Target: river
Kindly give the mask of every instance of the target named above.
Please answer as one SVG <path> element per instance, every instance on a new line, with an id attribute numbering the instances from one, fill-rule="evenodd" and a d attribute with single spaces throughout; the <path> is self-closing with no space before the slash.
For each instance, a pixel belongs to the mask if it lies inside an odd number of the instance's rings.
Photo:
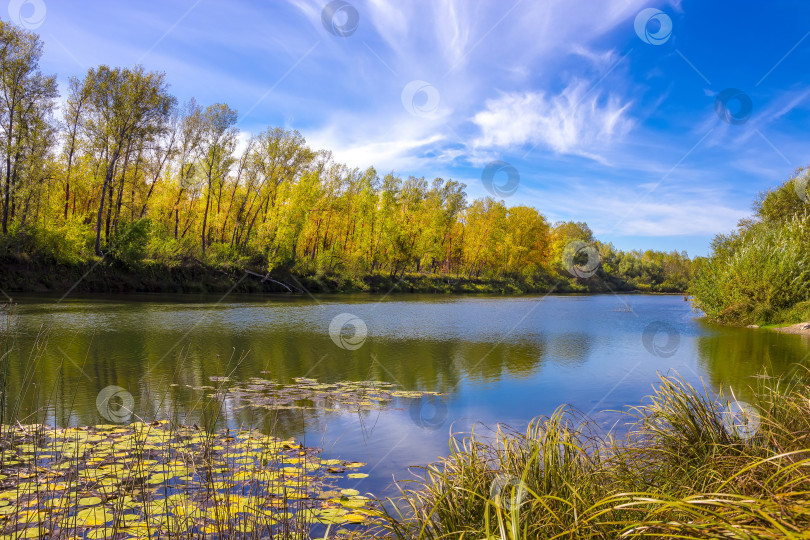
<path id="1" fill-rule="evenodd" d="M 660 374 L 678 374 L 693 384 L 704 384 L 711 393 L 732 389 L 738 399 L 755 400 L 749 388 L 765 369 L 777 375 L 806 360 L 810 342 L 800 336 L 715 326 L 704 322 L 680 296 L 616 295 L 494 297 L 406 295 L 402 296 L 237 297 L 149 296 L 79 297 L 62 300 L 44 297 L 19 297 L 13 324 L 15 339 L 9 362 L 8 397 L 22 422 L 85 425 L 173 417 L 182 422 L 224 428 L 253 427 L 323 448 L 326 456 L 363 461 L 370 476 L 358 481 L 357 489 L 381 496 L 395 495 L 392 478 L 404 478 L 410 465 L 426 464 L 447 453 L 450 432 L 461 434 L 500 422 L 521 429 L 534 417 L 550 414 L 563 403 L 591 415 L 605 429 L 623 430 L 619 410 L 637 404 L 652 391 Z M 432 393 L 373 401 L 372 409 L 340 403 L 353 401 L 338 386 L 330 401 L 296 400 L 292 409 L 253 408 L 229 389 L 260 379 L 290 384 L 299 376 L 329 384 L 344 381 L 384 381 L 404 390 Z M 118 416 L 99 407 L 100 392 L 123 394 L 103 403 L 131 406 Z"/>

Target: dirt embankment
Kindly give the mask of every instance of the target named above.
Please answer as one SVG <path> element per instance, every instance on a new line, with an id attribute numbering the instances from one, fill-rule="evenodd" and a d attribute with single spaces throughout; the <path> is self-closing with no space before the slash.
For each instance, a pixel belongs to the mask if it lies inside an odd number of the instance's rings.
<path id="1" fill-rule="evenodd" d="M 371 274 L 362 276 L 320 275 L 294 275 L 281 271 L 269 275 L 260 268 L 248 270 L 232 265 L 213 266 L 199 261 L 173 265 L 148 260 L 129 264 L 109 259 L 99 259 L 73 264 L 57 264 L 26 256 L 0 256 L 0 302 L 4 299 L 3 292 L 9 295 L 13 293 L 224 293 L 343 293 L 387 293 L 392 292 L 415 293 L 494 294 L 595 293 L 638 292 L 634 285 L 614 276 L 595 276 L 586 280 L 572 279 L 544 273 L 534 278 L 510 277 L 492 279 L 439 274 L 407 274 L 396 276 L 385 274 Z"/>
<path id="2" fill-rule="evenodd" d="M 779 328 L 774 328 L 774 330 L 784 333 L 793 334 L 806 335 L 810 335 L 810 322 L 804 322 L 793 325 Z"/>

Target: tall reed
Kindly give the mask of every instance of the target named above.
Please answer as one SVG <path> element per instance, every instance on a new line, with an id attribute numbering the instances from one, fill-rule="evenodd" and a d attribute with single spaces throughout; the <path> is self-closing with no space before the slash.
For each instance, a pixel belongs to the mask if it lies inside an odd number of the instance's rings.
<path id="1" fill-rule="evenodd" d="M 696 389 L 679 377 L 663 377 L 658 388 L 643 404 L 628 411 L 630 430 L 618 440 L 608 434 L 596 435 L 595 425 L 575 412 L 561 407 L 551 417 L 534 420 L 521 434 L 501 427 L 485 437 L 475 433 L 451 444 L 450 455 L 427 467 L 414 469 L 415 478 L 400 484 L 401 494 L 389 516 L 388 529 L 398 538 L 496 538 L 513 540 L 533 538 L 607 538 L 630 537 L 683 538 L 800 538 L 810 526 L 810 391 L 802 381 L 762 377 L 757 384 L 757 408 L 740 405 L 732 396 L 714 396 L 706 389 Z"/>

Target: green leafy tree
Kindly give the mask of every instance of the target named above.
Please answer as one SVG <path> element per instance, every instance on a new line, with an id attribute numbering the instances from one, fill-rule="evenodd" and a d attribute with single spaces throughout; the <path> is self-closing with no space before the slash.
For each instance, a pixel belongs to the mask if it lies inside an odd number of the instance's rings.
<path id="1" fill-rule="evenodd" d="M 762 194 L 754 205 L 756 216 L 740 223 L 738 230 L 726 235 L 718 235 L 712 242 L 710 256 L 701 262 L 696 277 L 689 288 L 695 299 L 695 305 L 713 319 L 728 323 L 743 324 L 806 320 L 810 315 L 810 214 L 796 187 L 797 176 L 795 176 L 777 188 Z"/>

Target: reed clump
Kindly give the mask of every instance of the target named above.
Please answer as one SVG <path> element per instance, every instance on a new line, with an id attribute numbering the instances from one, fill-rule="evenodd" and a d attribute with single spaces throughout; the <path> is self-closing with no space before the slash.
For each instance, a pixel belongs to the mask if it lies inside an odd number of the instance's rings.
<path id="1" fill-rule="evenodd" d="M 547 418 L 535 419 L 523 433 L 499 427 L 486 435 L 473 434 L 451 443 L 450 455 L 429 466 L 414 469 L 414 479 L 400 483 L 401 497 L 392 501 L 396 508 L 388 515 L 388 529 L 396 538 L 496 538 L 512 540 L 538 538 L 805 538 L 810 525 L 810 395 L 806 376 L 776 379 L 763 375 L 755 386 L 756 404 L 736 401 L 733 395 L 713 397 L 706 388 L 698 389 L 678 377 L 662 377 L 659 386 L 641 405 L 628 410 L 630 428 L 620 439 L 601 433 L 593 422 L 564 406 Z"/>

